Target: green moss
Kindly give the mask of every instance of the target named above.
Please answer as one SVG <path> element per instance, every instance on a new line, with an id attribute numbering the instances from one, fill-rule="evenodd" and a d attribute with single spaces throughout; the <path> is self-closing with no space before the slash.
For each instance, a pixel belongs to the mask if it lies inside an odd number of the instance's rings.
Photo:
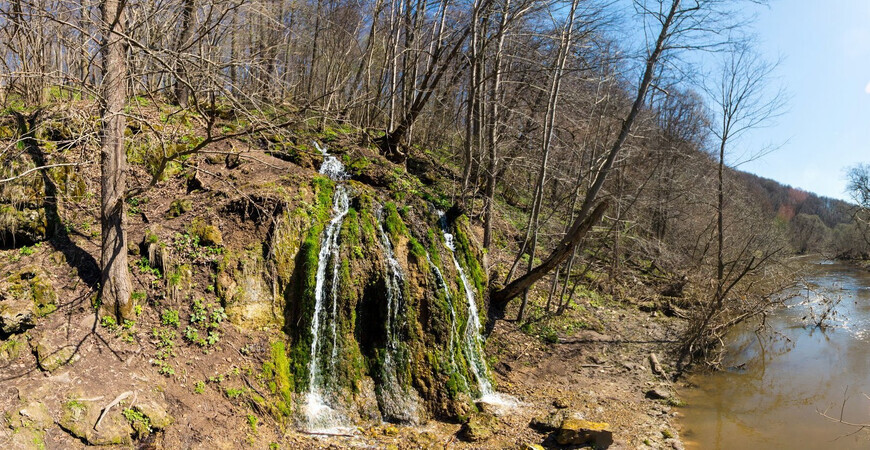
<path id="1" fill-rule="evenodd" d="M 386 230 L 390 235 L 391 239 L 395 241 L 402 236 L 406 236 L 409 234 L 407 228 L 397 210 L 395 203 L 389 202 L 384 205 L 384 223 Z"/>
<path id="2" fill-rule="evenodd" d="M 170 205 L 167 215 L 169 218 L 177 217 L 187 212 L 192 208 L 192 204 L 190 200 L 184 199 L 180 199 L 178 200 L 174 200 Z"/>
<path id="3" fill-rule="evenodd" d="M 471 245 L 466 231 L 469 227 L 468 218 L 464 215 L 457 218 L 454 233 L 456 248 L 456 253 L 460 263 L 464 266 L 466 271 L 479 295 L 484 292 L 487 284 L 487 277 L 485 272 L 476 257 Z"/>
<path id="4" fill-rule="evenodd" d="M 294 381 L 290 372 L 290 362 L 287 356 L 284 342 L 280 341 L 272 342 L 271 349 L 271 359 L 263 364 L 263 374 L 271 391 L 279 396 L 279 400 L 276 403 L 278 410 L 287 415 L 291 412 L 292 398 L 292 391 L 294 387 Z"/>
<path id="5" fill-rule="evenodd" d="M 198 218 L 193 220 L 187 228 L 190 235 L 195 238 L 198 243 L 205 246 L 219 246 L 223 245 L 222 236 L 221 232 L 216 226 L 207 224 L 206 222 Z"/>
<path id="6" fill-rule="evenodd" d="M 141 438 L 149 435 L 151 431 L 150 419 L 140 411 L 132 408 L 127 408 L 122 411 L 123 416 L 126 418 L 136 432 L 137 436 Z"/>

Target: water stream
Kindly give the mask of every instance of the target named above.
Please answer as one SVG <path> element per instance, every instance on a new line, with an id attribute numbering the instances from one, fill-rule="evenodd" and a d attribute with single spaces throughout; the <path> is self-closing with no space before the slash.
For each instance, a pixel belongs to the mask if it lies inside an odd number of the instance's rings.
<path id="1" fill-rule="evenodd" d="M 692 376 L 689 381 L 698 386 L 679 393 L 689 406 L 682 408 L 682 436 L 688 449 L 734 449 L 753 448 L 776 449 L 870 449 L 870 430 L 844 424 L 839 420 L 863 425 L 870 422 L 870 388 L 870 273 L 843 264 L 827 262 L 811 262 L 805 284 L 787 303 L 788 307 L 778 311 L 767 319 L 768 326 L 777 333 L 755 334 L 756 324 L 748 324 L 729 336 L 728 369 L 717 373 Z M 812 320 L 830 307 L 834 313 L 823 328 L 812 325 Z"/>
<path id="2" fill-rule="evenodd" d="M 381 400 L 380 403 L 385 417 L 390 420 L 411 423 L 416 423 L 419 419 L 417 408 L 418 402 L 417 395 L 400 382 L 398 363 L 405 359 L 401 351 L 401 341 L 402 337 L 399 311 L 405 309 L 405 276 L 396 257 L 392 244 L 379 219 L 378 227 L 380 243 L 385 259 L 386 271 L 384 280 L 387 294 L 386 303 L 387 310 L 386 321 L 387 343 L 384 356 L 383 378 L 377 390 Z"/>
<path id="3" fill-rule="evenodd" d="M 312 431 L 334 430 L 346 424 L 343 415 L 326 398 L 324 394 L 331 386 L 330 378 L 334 373 L 335 362 L 337 355 L 337 332 L 336 327 L 339 284 L 340 229 L 349 208 L 349 198 L 347 188 L 342 184 L 337 184 L 334 192 L 332 218 L 323 231 L 316 275 L 315 294 L 315 306 L 311 326 L 311 334 L 312 338 L 309 362 L 309 390 L 306 396 L 305 411 L 308 429 Z M 319 172 L 338 182 L 348 179 L 343 166 L 335 157 L 328 154 L 326 149 L 314 144 L 322 153 L 325 158 Z M 320 360 L 326 344 L 321 337 L 323 331 L 331 331 L 331 357 L 328 362 L 329 370 L 324 374 L 324 363 Z M 329 298 L 331 305 L 330 317 L 324 317 L 325 302 Z M 331 282 L 327 284 L 327 271 L 332 265 Z M 330 327 L 324 326 L 328 320 Z"/>
<path id="4" fill-rule="evenodd" d="M 482 326 L 480 322 L 478 309 L 476 304 L 475 293 L 468 279 L 455 254 L 454 235 L 444 231 L 445 244 L 451 252 L 451 256 L 461 281 L 466 297 L 468 309 L 468 319 L 464 336 L 464 341 L 468 363 L 478 384 L 481 399 L 490 397 L 496 394 L 488 377 L 488 369 L 484 357 L 483 340 L 481 332 Z"/>

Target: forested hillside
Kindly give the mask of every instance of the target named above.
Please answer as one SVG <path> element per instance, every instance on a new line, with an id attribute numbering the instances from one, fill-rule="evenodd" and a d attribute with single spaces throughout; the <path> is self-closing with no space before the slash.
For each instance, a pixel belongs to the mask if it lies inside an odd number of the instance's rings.
<path id="1" fill-rule="evenodd" d="M 739 138 L 777 119 L 786 98 L 775 82 L 775 67 L 752 49 L 752 27 L 742 2 L 669 0 L 628 2 L 499 0 L 449 1 L 118 1 L 0 1 L 0 371 L 13 395 L 0 408 L 9 413 L 0 438 L 21 446 L 149 445 L 207 448 L 214 439 L 226 446 L 327 447 L 316 435 L 369 445 L 438 446 L 457 433 L 469 445 L 582 445 L 571 408 L 593 420 L 614 422 L 617 441 L 627 446 L 678 444 L 668 422 L 676 397 L 639 393 L 649 383 L 661 386 L 693 367 L 718 367 L 727 330 L 775 308 L 781 292 L 795 282 L 789 259 L 803 253 L 859 259 L 868 257 L 866 168 L 849 172 L 856 204 L 824 198 L 731 168 L 741 156 L 756 154 Z M 618 364 L 606 362 L 596 344 L 625 341 L 657 343 L 652 370 L 646 370 L 649 347 L 630 347 Z M 591 400 L 583 397 L 599 369 L 614 382 L 611 393 Z M 713 70 L 693 64 L 699 56 L 718 62 Z M 433 420 L 436 432 L 413 428 Z"/>

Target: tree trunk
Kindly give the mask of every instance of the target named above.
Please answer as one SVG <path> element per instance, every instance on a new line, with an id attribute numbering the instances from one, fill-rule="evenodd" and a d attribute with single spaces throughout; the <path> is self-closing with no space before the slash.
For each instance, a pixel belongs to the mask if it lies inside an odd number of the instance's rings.
<path id="1" fill-rule="evenodd" d="M 181 28 L 176 47 L 176 77 L 174 93 L 177 104 L 182 107 L 187 107 L 191 93 L 184 60 L 181 55 L 185 51 L 188 44 L 193 36 L 194 26 L 194 11 L 195 9 L 194 0 L 184 0 L 181 18 Z"/>
<path id="2" fill-rule="evenodd" d="M 510 300 L 523 292 L 572 255 L 573 250 L 583 239 L 591 229 L 603 216 L 608 206 L 608 201 L 605 200 L 598 204 L 591 213 L 582 221 L 574 225 L 571 230 L 562 240 L 546 260 L 529 272 L 509 284 L 502 289 L 493 293 L 490 298 L 492 306 L 502 308 Z"/>
<path id="3" fill-rule="evenodd" d="M 103 29 L 103 120 L 101 142 L 101 274 L 100 297 L 103 305 L 108 308 L 120 319 L 133 319 L 134 315 L 127 256 L 126 221 L 124 206 L 124 193 L 126 186 L 126 158 L 124 146 L 124 133 L 126 122 L 123 112 L 126 96 L 126 72 L 125 47 L 122 39 L 124 20 L 123 8 L 119 0 L 104 0 L 102 7 Z"/>

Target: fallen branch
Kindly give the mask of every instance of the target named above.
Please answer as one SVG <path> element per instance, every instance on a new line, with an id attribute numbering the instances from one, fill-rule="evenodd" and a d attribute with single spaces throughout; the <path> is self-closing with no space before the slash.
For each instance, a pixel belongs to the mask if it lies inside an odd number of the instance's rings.
<path id="1" fill-rule="evenodd" d="M 94 426 L 94 430 L 98 430 L 97 429 L 105 416 L 112 407 L 118 405 L 122 401 L 131 395 L 135 396 L 133 402 L 134 404 L 136 400 L 136 394 L 132 391 L 127 391 L 118 395 L 114 400 L 104 407 L 100 416 L 98 420 Z"/>

